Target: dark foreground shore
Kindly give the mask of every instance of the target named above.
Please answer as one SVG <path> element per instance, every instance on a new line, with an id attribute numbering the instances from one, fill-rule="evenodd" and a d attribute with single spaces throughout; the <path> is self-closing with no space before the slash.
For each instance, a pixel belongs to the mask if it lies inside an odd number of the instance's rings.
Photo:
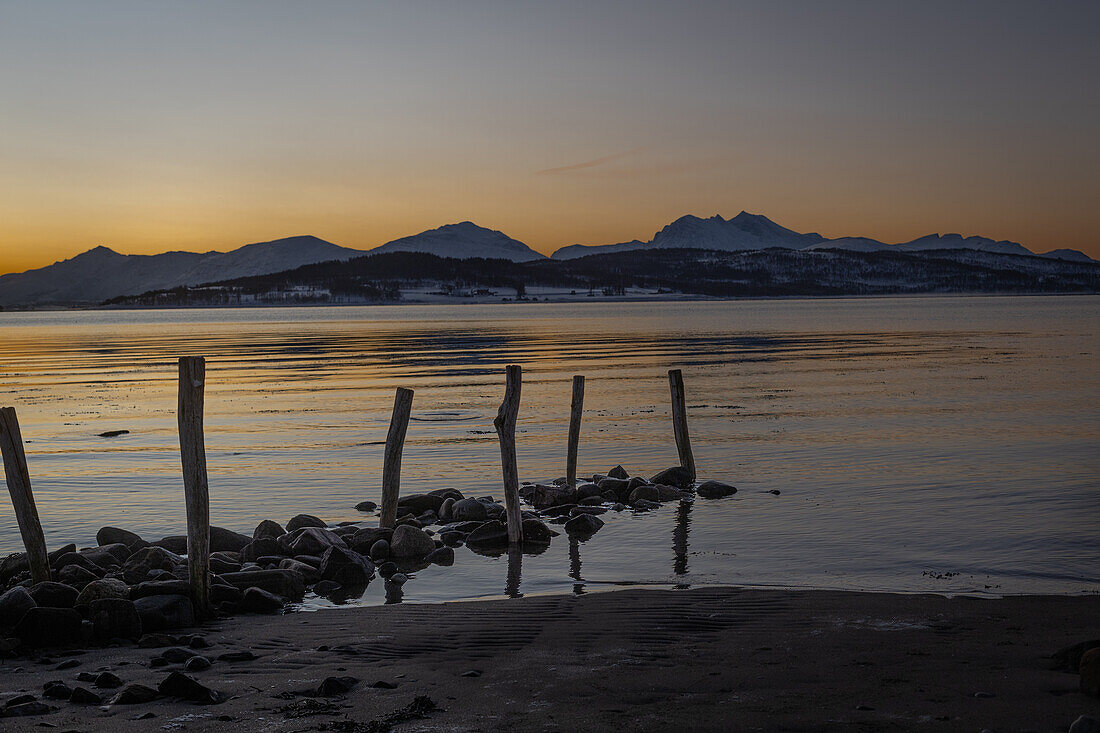
<path id="1" fill-rule="evenodd" d="M 1064 731 L 1081 714 L 1100 717 L 1100 700 L 1079 693 L 1077 675 L 1052 670 L 1052 652 L 1100 636 L 1100 597 L 943 598 L 939 596 L 704 588 L 678 591 L 640 590 L 434 605 L 400 605 L 272 616 L 241 616 L 197 630 L 210 647 L 166 654 L 166 648 L 120 647 L 57 655 L 48 660 L 9 659 L 0 663 L 0 704 L 26 692 L 57 709 L 39 716 L 0 719 L 2 730 L 148 731 L 152 730 L 325 731 L 430 730 L 464 731 L 577 730 L 1002 731 Z M 152 662 L 157 657 L 181 658 L 192 652 L 214 660 L 207 670 L 186 672 L 207 687 L 229 695 L 221 704 L 201 705 L 165 697 L 137 704 L 102 706 L 43 699 L 43 686 L 52 679 L 97 690 L 76 675 L 111 670 L 124 684 L 139 683 L 154 688 L 182 663 Z M 218 660 L 222 655 L 248 651 L 257 657 L 249 661 Z M 344 693 L 329 677 L 359 680 Z"/>

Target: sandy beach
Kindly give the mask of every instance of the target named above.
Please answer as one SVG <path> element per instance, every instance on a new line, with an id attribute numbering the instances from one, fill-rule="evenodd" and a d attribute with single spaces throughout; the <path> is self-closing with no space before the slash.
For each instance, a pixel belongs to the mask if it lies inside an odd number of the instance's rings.
<path id="1" fill-rule="evenodd" d="M 42 699 L 43 684 L 54 679 L 110 695 L 76 679 L 78 673 L 111 670 L 126 684 L 139 683 L 154 688 L 181 664 L 152 667 L 165 648 L 120 647 L 60 653 L 45 660 L 8 659 L 0 663 L 3 699 L 30 692 L 56 709 L 45 715 L 0 720 L 3 730 L 144 731 L 148 730 L 379 731 L 422 695 L 437 709 L 396 725 L 396 730 L 590 730 L 981 731 L 1063 731 L 1081 714 L 1100 716 L 1100 700 L 1079 693 L 1077 675 L 1052 670 L 1049 656 L 1058 649 L 1100 636 L 1100 597 L 1036 596 L 994 599 L 924 595 L 703 588 L 675 591 L 640 589 L 574 596 L 563 595 L 445 604 L 408 604 L 272 616 L 241 616 L 196 629 L 211 646 L 193 651 L 214 661 L 208 670 L 187 674 L 230 697 L 219 705 L 199 705 L 163 697 L 144 704 L 100 706 Z M 342 695 L 313 696 L 328 677 L 352 677 L 359 681 Z M 218 660 L 223 654 L 248 651 L 257 657 L 250 661 Z M 432 708 L 422 699 L 413 708 Z"/>

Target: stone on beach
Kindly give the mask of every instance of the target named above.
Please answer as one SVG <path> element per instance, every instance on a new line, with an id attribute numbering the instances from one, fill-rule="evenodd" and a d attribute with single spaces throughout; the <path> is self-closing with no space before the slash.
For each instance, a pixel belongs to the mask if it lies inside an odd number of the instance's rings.
<path id="1" fill-rule="evenodd" d="M 664 470 L 656 474 L 650 478 L 650 483 L 668 485 L 684 490 L 688 490 L 692 488 L 694 481 L 690 471 L 682 466 L 675 466 Z"/>
<path id="2" fill-rule="evenodd" d="M 451 507 L 451 519 L 456 522 L 461 521 L 485 521 L 489 516 L 484 504 L 475 499 L 464 499 L 455 502 Z"/>
<path id="3" fill-rule="evenodd" d="M 327 528 L 327 523 L 314 515 L 300 514 L 294 517 L 285 524 L 286 533 L 291 533 L 299 529 L 310 527 L 323 528 Z"/>
<path id="4" fill-rule="evenodd" d="M 415 515 L 419 515 L 426 511 L 430 511 L 437 512 L 446 498 L 436 494 L 429 493 L 427 494 L 415 494 L 400 497 L 398 501 L 399 515 L 405 512 L 409 512 Z"/>
<path id="5" fill-rule="evenodd" d="M 109 526 L 104 526 L 96 533 L 96 539 L 97 545 L 102 546 L 118 543 L 123 545 L 130 546 L 143 543 L 145 541 L 138 535 L 125 529 Z"/>
<path id="6" fill-rule="evenodd" d="M 358 553 L 346 548 L 336 547 L 329 547 L 322 556 L 319 571 L 322 579 L 334 581 L 345 587 L 349 586 L 354 587 L 366 585 L 374 575 L 375 569 L 373 563 Z"/>
<path id="7" fill-rule="evenodd" d="M 364 501 L 358 503 L 355 507 L 356 511 L 367 512 L 372 512 L 376 510 L 378 505 L 372 501 Z"/>
<path id="8" fill-rule="evenodd" d="M 143 628 L 140 616 L 133 601 L 119 598 L 98 598 L 89 604 L 87 617 L 92 622 L 93 636 L 97 641 L 106 642 L 112 639 L 138 639 L 142 636 Z"/>
<path id="9" fill-rule="evenodd" d="M 70 586 L 54 581 L 44 581 L 33 585 L 30 589 L 30 594 L 38 606 L 43 606 L 55 608 L 71 608 L 75 607 L 78 591 Z"/>
<path id="10" fill-rule="evenodd" d="M 266 570 L 250 570 L 224 574 L 220 577 L 226 582 L 242 591 L 246 591 L 250 587 L 260 588 L 283 598 L 296 601 L 301 599 L 305 592 L 305 582 L 301 575 L 291 570 L 285 569 L 268 569 Z"/>
<path id="11" fill-rule="evenodd" d="M 218 526 L 210 526 L 209 531 L 209 548 L 211 552 L 227 551 L 232 552 L 238 552 L 253 540 L 247 536 Z"/>
<path id="12" fill-rule="evenodd" d="M 275 613 L 282 609 L 285 604 L 284 598 L 257 587 L 250 587 L 244 590 L 240 606 L 243 611 L 255 613 Z"/>
<path id="13" fill-rule="evenodd" d="M 28 610 L 38 605 L 27 589 L 22 586 L 15 586 L 0 595 L 0 628 L 11 628 L 18 624 Z"/>
<path id="14" fill-rule="evenodd" d="M 258 524 L 253 533 L 253 540 L 264 538 L 276 539 L 282 535 L 286 534 L 286 530 L 276 522 L 272 520 L 263 520 Z"/>
<path id="15" fill-rule="evenodd" d="M 64 646 L 79 643 L 82 639 L 82 616 L 71 608 L 61 608 L 36 606 L 27 610 L 15 627 L 15 634 L 26 646 L 35 647 Z"/>
<path id="16" fill-rule="evenodd" d="M 431 537 L 418 528 L 403 524 L 395 529 L 390 543 L 391 553 L 395 558 L 421 558 L 426 556 L 435 549 L 435 544 Z"/>
<path id="17" fill-rule="evenodd" d="M 621 465 L 617 465 L 609 471 L 608 470 L 607 476 L 611 478 L 620 479 L 626 479 L 630 478 L 629 473 Z"/>
<path id="18" fill-rule="evenodd" d="M 1079 667 L 1080 681 L 1079 686 L 1082 693 L 1095 697 L 1100 697 L 1100 648 L 1092 648 L 1084 653 L 1081 657 Z"/>
<path id="19" fill-rule="evenodd" d="M 195 620 L 193 607 L 190 598 L 182 595 L 150 595 L 134 601 L 134 605 L 141 620 L 143 632 L 151 632 L 193 626 Z"/>
<path id="20" fill-rule="evenodd" d="M 289 554 L 294 556 L 303 555 L 322 555 L 328 547 L 337 546 L 347 547 L 347 543 L 337 534 L 329 530 L 317 527 L 306 527 L 289 532 L 278 539 L 278 544 Z"/>
<path id="21" fill-rule="evenodd" d="M 107 702 L 110 705 L 119 705 L 142 704 L 155 700 L 158 696 L 158 692 L 146 686 L 136 683 L 132 683 L 124 688 Z"/>
<path id="22" fill-rule="evenodd" d="M 738 491 L 734 486 L 717 481 L 709 480 L 700 484 L 696 489 L 696 494 L 701 497 L 710 499 L 717 498 L 722 498 L 733 494 Z"/>
<path id="23" fill-rule="evenodd" d="M 585 538 L 592 535 L 604 526 L 604 522 L 598 517 L 588 514 L 581 514 L 571 518 L 564 524 L 564 528 L 568 534 L 577 536 L 580 538 Z"/>
<path id="24" fill-rule="evenodd" d="M 87 584 L 100 578 L 103 572 L 95 573 L 77 564 L 70 564 L 61 569 L 57 575 L 59 582 L 69 586 L 79 591 L 84 588 Z"/>
<path id="25" fill-rule="evenodd" d="M 466 536 L 466 544 L 472 548 L 477 547 L 492 547 L 507 546 L 509 542 L 506 525 L 498 520 L 490 520 L 481 524 Z"/>

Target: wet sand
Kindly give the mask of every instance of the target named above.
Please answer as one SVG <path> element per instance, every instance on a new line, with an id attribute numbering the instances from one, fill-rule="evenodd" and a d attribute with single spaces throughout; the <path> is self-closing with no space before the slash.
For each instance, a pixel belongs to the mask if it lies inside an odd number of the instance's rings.
<path id="1" fill-rule="evenodd" d="M 1100 701 L 1077 692 L 1078 676 L 1051 670 L 1048 656 L 1060 648 L 1100 636 L 1100 597 L 1031 596 L 996 599 L 861 593 L 704 588 L 691 590 L 631 590 L 585 595 L 427 605 L 408 604 L 272 616 L 235 617 L 200 629 L 212 647 L 197 651 L 213 659 L 226 652 L 252 650 L 259 658 L 245 662 L 218 661 L 193 677 L 232 696 L 221 705 L 202 706 L 164 698 L 144 704 L 104 708 L 45 700 L 59 709 L 44 716 L 0 720 L 1 730 L 42 730 L 43 721 L 64 731 L 212 730 L 236 731 L 380 730 L 372 724 L 426 694 L 440 710 L 398 725 L 395 730 L 593 730 L 980 731 L 1063 731 L 1081 713 L 1100 717 Z M 149 661 L 164 650 L 117 647 L 78 655 L 55 653 L 50 664 L 21 659 L 0 662 L 2 702 L 23 691 L 41 697 L 43 682 L 60 679 L 74 686 L 77 672 L 110 669 L 124 680 L 154 687 L 179 665 L 150 669 Z M 296 696 L 332 676 L 353 676 L 361 681 L 344 696 L 328 698 Z M 57 670 L 58 663 L 76 659 L 80 666 Z"/>

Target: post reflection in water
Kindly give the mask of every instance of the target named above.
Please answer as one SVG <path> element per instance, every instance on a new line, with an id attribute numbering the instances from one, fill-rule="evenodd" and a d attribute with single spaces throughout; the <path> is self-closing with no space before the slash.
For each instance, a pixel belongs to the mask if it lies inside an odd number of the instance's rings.
<path id="1" fill-rule="evenodd" d="M 574 583 L 573 588 L 573 593 L 577 595 L 583 594 L 585 588 L 581 574 L 581 559 L 579 549 L 580 543 L 575 537 L 569 536 L 569 553 L 570 567 L 569 576 L 578 582 Z"/>
<path id="2" fill-rule="evenodd" d="M 507 579 L 505 589 L 505 593 L 508 597 L 515 598 L 523 597 L 519 589 L 520 588 L 522 569 L 522 550 L 518 547 L 514 546 L 510 546 L 507 553 L 508 563 Z"/>
<path id="3" fill-rule="evenodd" d="M 675 575 L 682 576 L 688 574 L 688 537 L 691 520 L 692 501 L 682 500 L 677 509 L 676 521 L 673 530 L 673 544 L 674 556 L 673 571 Z M 677 587 L 687 587 L 688 584 L 682 584 Z"/>

